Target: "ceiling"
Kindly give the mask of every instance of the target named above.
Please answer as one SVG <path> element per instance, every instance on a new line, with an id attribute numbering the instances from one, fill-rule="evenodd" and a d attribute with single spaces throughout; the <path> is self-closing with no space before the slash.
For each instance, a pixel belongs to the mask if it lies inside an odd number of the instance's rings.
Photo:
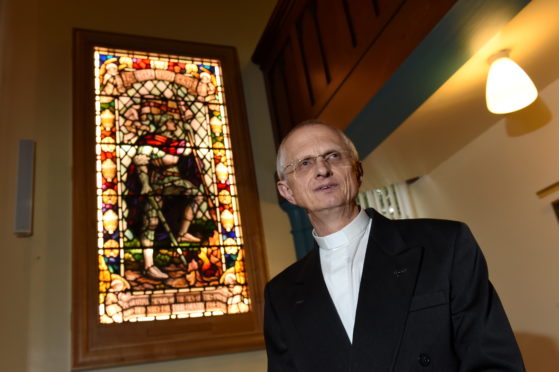
<path id="1" fill-rule="evenodd" d="M 369 188 L 400 182 L 429 173 L 443 162 L 493 125 L 506 125 L 508 135 L 513 136 L 523 135 L 529 128 L 525 125 L 528 117 L 531 122 L 531 128 L 550 119 L 546 104 L 540 98 L 532 105 L 521 111 L 503 116 L 489 113 L 485 106 L 485 78 L 489 67 L 487 60 L 494 53 L 503 49 L 511 49 L 510 57 L 523 67 L 533 80 L 540 91 L 559 77 L 559 0 L 533 0 L 483 46 L 477 40 L 487 40 L 487 30 L 478 29 L 471 35 L 468 43 L 473 55 L 467 62 L 374 150 L 362 161 L 365 170 L 364 187 Z"/>

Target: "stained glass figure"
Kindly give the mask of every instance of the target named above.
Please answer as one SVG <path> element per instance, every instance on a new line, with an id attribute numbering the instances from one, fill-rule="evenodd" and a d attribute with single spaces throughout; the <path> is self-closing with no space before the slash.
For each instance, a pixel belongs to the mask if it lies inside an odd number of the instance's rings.
<path id="1" fill-rule="evenodd" d="M 219 61 L 166 55 L 148 55 L 138 52 L 96 48 L 94 53 L 95 81 L 97 179 L 97 210 L 99 293 L 99 322 L 104 323 L 118 323 L 242 313 L 249 311 L 250 303 L 244 266 L 242 234 L 223 83 Z"/>

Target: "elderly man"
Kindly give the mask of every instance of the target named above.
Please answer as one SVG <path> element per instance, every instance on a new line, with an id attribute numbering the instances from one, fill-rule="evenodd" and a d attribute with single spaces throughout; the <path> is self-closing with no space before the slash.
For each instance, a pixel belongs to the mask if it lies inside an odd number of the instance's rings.
<path id="1" fill-rule="evenodd" d="M 466 225 L 458 222 L 438 220 L 388 220 L 373 210 L 360 210 L 355 200 L 363 174 L 354 145 L 341 131 L 319 122 L 305 122 L 292 130 L 280 144 L 277 163 L 279 193 L 288 201 L 305 209 L 313 226 L 317 248 L 269 282 L 265 294 L 265 332 L 269 371 L 306 371 L 311 372 L 334 371 L 524 371 L 523 362 L 507 318 L 496 293 L 488 280 L 485 259 Z"/>

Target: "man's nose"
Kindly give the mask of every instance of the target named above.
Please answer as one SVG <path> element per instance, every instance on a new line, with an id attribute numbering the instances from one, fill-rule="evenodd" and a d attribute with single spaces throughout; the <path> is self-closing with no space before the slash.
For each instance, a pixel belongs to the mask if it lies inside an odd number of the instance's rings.
<path id="1" fill-rule="evenodd" d="M 317 176 L 327 176 L 331 175 L 331 171 L 329 163 L 321 156 L 316 157 L 315 169 L 316 167 L 315 172 Z"/>

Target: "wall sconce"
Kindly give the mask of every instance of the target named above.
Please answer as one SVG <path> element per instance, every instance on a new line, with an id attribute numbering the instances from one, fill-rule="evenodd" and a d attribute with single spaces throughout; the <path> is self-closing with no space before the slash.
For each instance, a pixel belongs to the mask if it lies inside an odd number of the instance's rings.
<path id="1" fill-rule="evenodd" d="M 521 67 L 509 58 L 510 50 L 506 49 L 499 52 L 490 57 L 489 62 L 491 64 L 489 69 L 486 86 L 486 103 L 489 111 L 496 114 L 504 114 L 520 110 L 534 102 L 538 94 L 536 87 L 530 78 Z"/>

